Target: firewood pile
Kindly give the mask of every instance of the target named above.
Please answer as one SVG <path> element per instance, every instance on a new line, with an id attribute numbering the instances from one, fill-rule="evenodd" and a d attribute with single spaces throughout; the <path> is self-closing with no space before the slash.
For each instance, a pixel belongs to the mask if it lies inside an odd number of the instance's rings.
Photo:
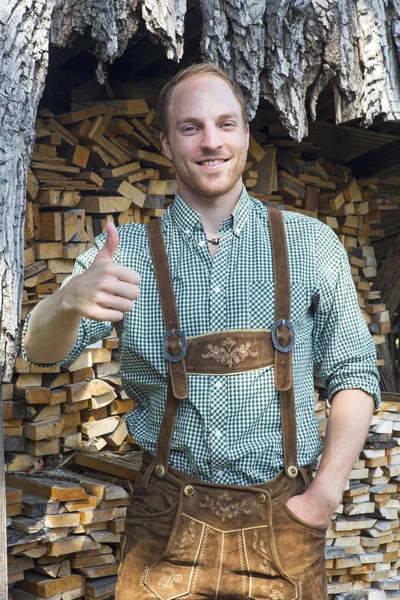
<path id="1" fill-rule="evenodd" d="M 84 598 L 102 600 L 114 595 L 124 517 L 140 462 L 140 453 L 126 427 L 125 416 L 136 404 L 122 389 L 119 373 L 118 339 L 115 334 L 90 348 L 72 363 L 62 367 L 37 367 L 18 357 L 13 383 L 3 385 L 3 408 L 5 432 L 9 567 L 10 592 L 14 600 L 65 599 Z M 119 225 L 131 222 L 146 223 L 153 217 L 161 216 L 176 192 L 173 164 L 162 155 L 156 113 L 143 99 L 121 99 L 98 102 L 87 102 L 75 107 L 73 112 L 57 116 L 44 109 L 39 112 L 32 160 L 28 176 L 25 236 L 25 274 L 22 304 L 22 321 L 35 304 L 58 289 L 64 279 L 71 274 L 75 258 L 93 245 L 95 236 L 102 232 L 108 219 Z M 279 127 L 270 125 L 269 133 L 253 130 L 244 180 L 250 194 L 268 206 L 282 205 L 285 210 L 296 211 L 321 219 L 336 232 L 348 253 L 360 306 L 376 345 L 383 343 L 390 328 L 389 315 L 378 291 L 370 289 L 378 269 L 371 240 L 385 234 L 379 227 L 381 211 L 399 207 L 394 201 L 380 194 L 378 179 L 354 179 L 349 169 L 326 161 L 311 140 L 296 146 Z M 386 394 L 381 410 L 374 415 L 369 438 L 353 469 L 337 516 L 328 531 L 326 552 L 330 595 L 338 600 L 400 598 L 399 556 L 400 536 L 398 486 L 400 482 L 400 397 Z M 323 438 L 329 412 L 325 390 L 316 381 L 315 408 Z M 374 595 L 355 596 L 356 591 L 373 590 Z"/>

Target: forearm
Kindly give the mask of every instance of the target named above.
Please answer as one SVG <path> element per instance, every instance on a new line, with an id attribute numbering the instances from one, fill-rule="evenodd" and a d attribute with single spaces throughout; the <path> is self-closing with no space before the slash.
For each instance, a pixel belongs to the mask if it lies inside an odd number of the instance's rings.
<path id="1" fill-rule="evenodd" d="M 328 524 L 334 512 L 341 501 L 344 487 L 354 463 L 357 459 L 366 439 L 373 411 L 373 398 L 362 390 L 358 389 L 351 389 L 338 392 L 334 397 L 329 417 L 325 441 L 325 446 L 318 473 L 306 491 L 301 495 L 291 497 L 286 505 L 298 516 L 304 520 L 317 525 Z"/>
<path id="2" fill-rule="evenodd" d="M 332 505 L 340 503 L 344 487 L 354 464 L 365 442 L 369 429 L 374 408 L 373 398 L 361 389 L 349 389 L 338 392 L 333 399 L 328 422 L 325 440 L 324 450 L 316 477 L 312 485 L 315 492 L 320 492 L 332 497 Z"/>
<path id="3" fill-rule="evenodd" d="M 69 354 L 77 340 L 81 316 L 74 311 L 70 309 L 65 301 L 65 294 L 68 293 L 67 286 L 57 291 L 53 295 L 39 303 L 32 312 L 29 322 L 25 338 L 25 347 L 29 360 L 40 364 L 53 363 L 63 359 Z"/>

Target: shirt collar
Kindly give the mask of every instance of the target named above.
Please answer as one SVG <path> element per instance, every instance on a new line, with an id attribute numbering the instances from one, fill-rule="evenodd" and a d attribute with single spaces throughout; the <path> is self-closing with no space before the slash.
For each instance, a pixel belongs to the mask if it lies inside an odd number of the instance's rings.
<path id="1" fill-rule="evenodd" d="M 188 235 L 192 234 L 194 228 L 199 227 L 200 223 L 201 214 L 188 205 L 177 192 L 171 210 L 171 215 L 175 224 Z M 222 231 L 231 227 L 235 235 L 239 236 L 247 220 L 250 210 L 250 198 L 244 185 L 243 190 L 236 206 L 231 215 L 222 222 L 220 229 Z"/>

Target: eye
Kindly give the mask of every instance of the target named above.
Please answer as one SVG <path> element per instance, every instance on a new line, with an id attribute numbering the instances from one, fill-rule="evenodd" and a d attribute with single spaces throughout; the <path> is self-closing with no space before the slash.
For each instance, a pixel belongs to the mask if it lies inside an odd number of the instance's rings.
<path id="1" fill-rule="evenodd" d="M 193 125 L 187 125 L 189 126 L 184 126 L 182 129 L 182 133 L 186 133 L 190 134 L 191 133 L 195 133 L 198 129 L 199 128 Z"/>
<path id="2" fill-rule="evenodd" d="M 225 122 L 223 122 L 222 125 L 223 128 L 232 128 L 236 126 L 236 124 L 235 122 L 227 121 Z"/>

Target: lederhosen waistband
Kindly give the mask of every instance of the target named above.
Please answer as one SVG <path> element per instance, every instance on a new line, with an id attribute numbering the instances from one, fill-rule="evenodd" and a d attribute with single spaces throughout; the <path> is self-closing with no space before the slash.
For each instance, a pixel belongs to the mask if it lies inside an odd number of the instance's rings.
<path id="1" fill-rule="evenodd" d="M 199 336 L 187 337 L 181 329 L 160 219 L 150 221 L 147 228 L 166 333 L 164 335 L 164 356 L 167 362 L 168 377 L 167 398 L 159 433 L 155 457 L 147 467 L 142 483 L 146 487 L 153 472 L 161 479 L 167 475 L 171 443 L 181 400 L 188 398 L 188 374 L 228 375 L 271 366 L 275 366 L 274 383 L 279 393 L 285 473 L 289 479 L 295 479 L 298 474 L 296 419 L 292 369 L 294 341 L 294 331 L 290 319 L 291 300 L 290 289 L 290 275 L 284 221 L 281 211 L 273 207 L 269 211 L 269 217 L 275 287 L 275 321 L 270 330 L 227 330 L 208 333 Z"/>

